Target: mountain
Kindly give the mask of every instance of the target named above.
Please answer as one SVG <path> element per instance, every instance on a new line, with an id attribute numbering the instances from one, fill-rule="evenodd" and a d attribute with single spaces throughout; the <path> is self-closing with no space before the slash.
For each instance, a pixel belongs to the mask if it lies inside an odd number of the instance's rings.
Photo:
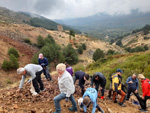
<path id="1" fill-rule="evenodd" d="M 17 23 L 21 24 L 23 23 L 31 25 L 37 27 L 41 27 L 51 30 L 57 30 L 57 25 L 59 24 L 55 22 L 42 16 L 35 14 L 24 12 L 15 12 L 5 8 L 1 7 L 0 8 L 0 22 L 13 23 Z M 63 24 L 63 29 L 65 30 L 69 30 L 73 29 L 75 32 L 76 33 L 80 34 L 81 32 L 78 30 L 76 30 L 72 28 L 68 27 L 64 25 Z"/>
<path id="2" fill-rule="evenodd" d="M 132 14 L 124 15 L 110 15 L 103 13 L 99 13 L 95 15 L 87 17 L 81 18 L 70 19 L 54 20 L 57 22 L 62 23 L 66 25 L 70 26 L 79 30 L 83 32 L 88 33 L 88 35 L 99 38 L 104 39 L 104 38 L 107 34 L 110 38 L 117 38 L 118 36 L 126 34 L 128 32 L 132 31 L 134 29 L 138 29 L 136 28 L 142 27 L 147 24 L 150 24 L 150 12 L 144 13 L 136 11 L 138 10 L 134 10 L 130 13 Z"/>

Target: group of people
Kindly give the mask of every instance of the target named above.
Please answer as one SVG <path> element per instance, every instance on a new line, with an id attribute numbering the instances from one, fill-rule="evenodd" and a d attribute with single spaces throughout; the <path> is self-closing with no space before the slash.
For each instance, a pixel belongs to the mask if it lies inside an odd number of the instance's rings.
<path id="1" fill-rule="evenodd" d="M 79 85 L 81 89 L 82 95 L 82 99 L 81 97 L 78 101 L 79 108 L 83 109 L 85 113 L 86 112 L 88 107 L 92 104 L 93 104 L 93 108 L 92 113 L 94 113 L 96 109 L 97 108 L 100 112 L 104 113 L 103 109 L 97 105 L 97 98 L 99 94 L 99 88 L 101 92 L 101 94 L 100 98 L 102 99 L 106 98 L 104 97 L 104 93 L 106 84 L 106 79 L 104 75 L 102 73 L 98 72 L 94 73 L 93 76 L 88 76 L 90 75 L 82 71 L 78 71 L 74 73 L 74 77 L 73 74 L 73 70 L 71 66 L 61 63 L 56 66 L 56 70 L 58 74 L 58 81 L 59 89 L 61 93 L 55 97 L 54 96 L 54 101 L 56 110 L 57 111 L 53 113 L 61 113 L 60 101 L 64 99 L 67 103 L 70 99 L 72 106 L 69 110 L 74 112 L 78 111 L 78 108 L 75 100 L 73 96 L 73 95 L 75 91 L 75 86 L 76 80 L 79 80 Z M 132 92 L 134 93 L 134 94 L 137 98 L 141 107 L 140 111 L 146 112 L 147 111 L 146 106 L 146 102 L 150 97 L 150 80 L 145 78 L 144 75 L 140 74 L 138 75 L 138 79 L 136 74 L 133 74 L 130 78 L 129 76 L 126 82 L 128 86 L 127 91 L 127 96 L 126 94 L 122 87 L 123 81 L 122 83 L 122 78 L 121 74 L 124 72 L 120 69 L 117 69 L 115 73 L 110 76 L 110 88 L 108 96 L 110 100 L 111 99 L 111 95 L 113 91 L 113 99 L 114 103 L 117 103 L 121 106 L 125 107 L 124 103 L 126 99 L 128 101 Z M 35 91 L 32 95 L 36 95 L 38 94 L 45 89 L 42 81 L 41 78 L 41 74 L 44 73 L 46 79 L 51 81 L 52 79 L 49 73 L 48 62 L 46 58 L 45 57 L 44 58 L 42 52 L 41 54 L 40 52 L 38 61 L 39 65 L 33 64 L 28 64 L 23 68 L 19 68 L 17 69 L 17 73 L 22 76 L 18 91 L 22 89 L 25 79 L 26 76 L 31 76 L 31 78 L 27 83 L 31 82 Z M 141 98 L 139 95 L 138 90 L 139 84 L 138 80 L 139 79 L 141 81 L 142 85 L 142 90 L 143 94 Z M 91 78 L 91 87 L 85 85 L 85 82 Z M 120 101 L 118 102 L 117 102 L 116 98 L 118 94 L 121 95 Z M 93 85 L 95 85 L 95 88 L 93 88 Z"/>

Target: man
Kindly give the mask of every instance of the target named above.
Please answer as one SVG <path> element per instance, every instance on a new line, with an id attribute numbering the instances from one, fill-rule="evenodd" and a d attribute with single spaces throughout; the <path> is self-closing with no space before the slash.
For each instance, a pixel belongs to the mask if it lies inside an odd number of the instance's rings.
<path id="1" fill-rule="evenodd" d="M 114 103 L 117 103 L 116 98 L 116 97 L 119 93 L 121 96 L 120 102 L 118 104 L 123 107 L 125 107 L 125 105 L 123 104 L 125 100 L 126 96 L 125 92 L 123 90 L 122 92 L 121 85 L 122 80 L 121 77 L 122 79 L 121 75 L 123 72 L 121 69 L 117 69 L 116 74 L 112 75 L 112 88 L 114 93 L 113 96 Z"/>
<path id="2" fill-rule="evenodd" d="M 41 74 L 43 70 L 41 66 L 39 65 L 31 64 L 26 65 L 24 68 L 18 68 L 17 70 L 17 74 L 22 75 L 22 79 L 19 86 L 19 89 L 17 90 L 18 92 L 22 89 L 26 76 L 31 76 L 32 83 L 36 92 L 34 95 L 38 95 L 36 94 L 40 92 L 40 90 L 43 91 L 44 89 L 44 88 L 41 78 Z M 38 82 L 40 86 L 40 87 L 39 89 Z"/>
<path id="3" fill-rule="evenodd" d="M 59 75 L 58 80 L 59 88 L 61 93 L 55 97 L 54 96 L 54 101 L 56 110 L 57 111 L 53 113 L 61 113 L 60 103 L 61 99 L 62 101 L 64 98 L 67 103 L 69 99 L 71 100 L 72 104 L 72 108 L 69 108 L 69 110 L 74 112 L 78 110 L 77 107 L 76 102 L 73 96 L 73 94 L 75 91 L 75 89 L 72 77 L 70 75 L 66 70 L 66 65 L 62 63 L 61 63 L 57 65 L 56 68 L 57 71 Z"/>
<path id="4" fill-rule="evenodd" d="M 84 108 L 84 113 L 86 113 L 87 109 L 87 106 L 88 108 L 91 103 L 93 104 L 93 106 L 92 113 L 95 113 L 96 108 L 98 108 L 99 111 L 103 113 L 104 113 L 103 109 L 98 106 L 97 101 L 98 92 L 93 88 L 87 88 L 87 89 L 83 96 L 83 102 L 81 101 L 79 105 L 81 105 L 78 107 L 83 108 Z"/>
<path id="5" fill-rule="evenodd" d="M 127 78 L 126 84 L 128 85 L 127 92 L 127 96 L 126 100 L 129 100 L 131 92 L 132 94 L 132 91 L 137 98 L 138 98 L 139 95 L 138 92 L 139 83 L 138 82 L 137 76 L 138 75 L 134 74 L 132 76 Z"/>
<path id="6" fill-rule="evenodd" d="M 66 63 L 66 68 L 67 66 L 66 70 L 71 74 L 69 75 L 73 76 L 73 70 L 71 66 L 68 66 L 70 65 Z"/>
<path id="7" fill-rule="evenodd" d="M 82 93 L 83 96 L 85 90 L 86 90 L 84 87 L 85 81 L 89 79 L 89 75 L 82 71 L 77 71 L 74 76 L 73 79 L 74 81 L 74 85 L 77 79 L 79 80 L 79 85 L 81 89 Z"/>
<path id="8" fill-rule="evenodd" d="M 50 75 L 49 72 L 48 62 L 47 58 L 44 57 L 42 53 L 39 54 L 38 64 L 42 66 L 43 67 L 43 71 L 46 79 L 51 81 L 52 80 Z"/>
<path id="9" fill-rule="evenodd" d="M 91 80 L 91 85 L 93 88 L 93 82 L 95 84 L 95 88 L 97 91 L 98 93 L 99 85 L 101 85 L 100 89 L 101 91 L 101 99 L 104 99 L 104 92 L 106 83 L 106 79 L 104 75 L 102 73 L 98 72 L 94 73 L 94 74 Z"/>
<path id="10" fill-rule="evenodd" d="M 140 74 L 139 73 L 138 77 L 141 82 L 142 88 L 142 93 L 143 93 L 142 97 L 140 97 L 138 98 L 141 108 L 142 109 L 138 109 L 142 112 L 147 112 L 147 108 L 146 110 L 147 106 L 146 108 L 146 102 L 149 98 L 150 100 L 150 80 L 144 77 L 144 75 Z"/>

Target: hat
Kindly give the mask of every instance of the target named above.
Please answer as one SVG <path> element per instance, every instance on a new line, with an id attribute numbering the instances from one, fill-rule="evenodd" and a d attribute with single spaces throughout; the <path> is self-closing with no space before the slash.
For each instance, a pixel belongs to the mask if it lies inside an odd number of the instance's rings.
<path id="1" fill-rule="evenodd" d="M 140 79 L 145 79 L 144 75 L 143 74 L 139 74 L 138 77 Z"/>
<path id="2" fill-rule="evenodd" d="M 122 73 L 124 72 L 120 69 L 117 69 L 116 72 L 118 72 Z"/>
<path id="3" fill-rule="evenodd" d="M 39 55 L 40 60 L 42 57 L 43 59 L 43 54 L 41 52 Z"/>

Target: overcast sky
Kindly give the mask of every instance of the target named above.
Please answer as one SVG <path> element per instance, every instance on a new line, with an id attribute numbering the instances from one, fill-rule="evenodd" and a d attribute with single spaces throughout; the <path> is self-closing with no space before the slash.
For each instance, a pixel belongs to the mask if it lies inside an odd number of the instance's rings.
<path id="1" fill-rule="evenodd" d="M 46 17 L 51 19 L 55 19 L 70 18 L 84 17 L 88 16 L 93 15 L 100 12 L 113 15 L 116 14 L 129 14 L 133 9 L 137 9 L 141 12 L 146 12 L 150 11 L 150 0 L 0 0 L 0 5 L 1 7 L 5 7 L 12 10 L 17 11 L 22 11 L 26 12 L 35 13 Z"/>

